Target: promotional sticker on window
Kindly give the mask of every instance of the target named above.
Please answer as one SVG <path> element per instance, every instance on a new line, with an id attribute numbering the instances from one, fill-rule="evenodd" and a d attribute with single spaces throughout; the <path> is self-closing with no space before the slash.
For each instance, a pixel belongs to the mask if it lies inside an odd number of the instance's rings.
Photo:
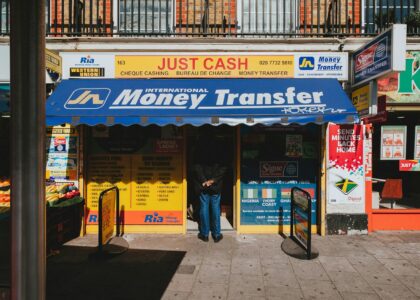
<path id="1" fill-rule="evenodd" d="M 406 126 L 381 126 L 381 160 L 398 160 L 406 158 L 406 130 L 407 130 Z"/>

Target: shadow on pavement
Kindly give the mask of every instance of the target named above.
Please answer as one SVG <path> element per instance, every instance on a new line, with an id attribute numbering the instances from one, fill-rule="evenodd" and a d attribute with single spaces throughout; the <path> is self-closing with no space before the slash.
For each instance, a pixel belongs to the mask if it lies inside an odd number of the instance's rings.
<path id="1" fill-rule="evenodd" d="M 120 255 L 104 260 L 93 259 L 92 255 L 96 250 L 96 248 L 69 246 L 64 246 L 58 255 L 49 258 L 47 262 L 47 299 L 160 299 L 168 286 L 186 252 L 178 251 L 145 250 L 131 249 Z"/>

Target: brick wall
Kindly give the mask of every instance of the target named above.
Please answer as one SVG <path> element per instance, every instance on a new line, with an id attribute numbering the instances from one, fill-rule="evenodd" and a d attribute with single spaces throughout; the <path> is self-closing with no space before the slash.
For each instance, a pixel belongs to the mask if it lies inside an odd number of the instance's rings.
<path id="1" fill-rule="evenodd" d="M 208 26 L 208 32 L 215 33 L 232 32 L 236 32 L 236 0 L 209 0 L 209 6 L 207 20 L 205 22 L 205 0 L 176 0 L 175 15 L 176 31 L 181 33 L 190 32 L 202 32 L 201 26 L 207 22 Z M 223 24 L 225 24 L 225 31 L 223 31 Z"/>
<path id="2" fill-rule="evenodd" d="M 76 7 L 76 0 L 50 0 L 50 12 L 47 17 L 50 23 L 50 33 L 60 33 L 77 32 L 96 33 L 103 32 L 103 23 L 107 24 L 106 32 L 111 32 L 112 30 L 110 25 L 112 19 L 111 12 L 112 0 L 106 0 L 78 1 L 84 5 L 79 6 L 79 17 L 77 21 L 75 17 Z M 82 25 L 78 25 L 79 21 Z M 64 30 L 62 30 L 63 24 L 64 26 Z"/>
<path id="3" fill-rule="evenodd" d="M 313 27 L 312 31 L 316 32 L 319 23 L 321 28 L 320 33 L 324 32 L 324 23 L 326 28 L 330 24 L 335 24 L 334 28 L 326 29 L 336 32 L 347 32 L 346 24 L 348 23 L 348 27 L 352 32 L 353 24 L 356 24 L 356 32 L 360 32 L 360 1 L 356 0 L 313 0 L 312 4 L 310 0 L 302 0 L 300 3 L 300 31 L 303 32 L 305 31 L 304 25 L 306 20 L 306 32 L 311 31 L 311 24 Z M 318 6 L 319 8 L 319 21 L 318 18 Z M 353 6 L 353 1 L 354 3 L 354 9 Z"/>

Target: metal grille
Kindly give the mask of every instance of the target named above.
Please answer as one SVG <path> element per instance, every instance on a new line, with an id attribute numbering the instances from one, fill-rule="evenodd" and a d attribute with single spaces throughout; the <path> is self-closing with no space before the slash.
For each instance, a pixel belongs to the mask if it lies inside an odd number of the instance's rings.
<path id="1" fill-rule="evenodd" d="M 0 10 L 1 8 L 0 15 L 0 34 L 3 35 L 8 35 L 10 32 L 10 22 L 9 18 L 10 14 L 10 5 L 9 0 L 0 0 Z"/>
<path id="2" fill-rule="evenodd" d="M 119 34 L 131 34 L 135 35 L 156 34 L 167 34 L 173 32 L 173 5 L 172 0 L 119 0 Z"/>
<path id="3" fill-rule="evenodd" d="M 420 36 L 419 11 L 419 0 L 46 0 L 46 30 L 48 36 L 111 36 L 116 35 L 170 37 L 260 37 L 264 38 L 297 37 L 332 37 L 365 36 L 378 34 L 394 23 L 408 23 L 408 35 Z M 10 0 L 0 0 L 0 35 L 10 35 Z M 412 15 L 417 11 L 417 16 Z"/>
<path id="4" fill-rule="evenodd" d="M 107 36 L 112 35 L 112 30 L 113 0 L 47 0 L 47 34 L 53 36 L 96 36 Z"/>
<path id="5" fill-rule="evenodd" d="M 365 13 L 365 29 L 366 33 L 377 33 L 383 31 L 388 28 L 391 24 L 400 23 L 406 23 L 409 15 L 414 12 L 418 10 L 416 0 L 366 0 Z M 408 23 L 408 33 L 410 34 L 419 33 L 419 24 L 412 26 Z"/>

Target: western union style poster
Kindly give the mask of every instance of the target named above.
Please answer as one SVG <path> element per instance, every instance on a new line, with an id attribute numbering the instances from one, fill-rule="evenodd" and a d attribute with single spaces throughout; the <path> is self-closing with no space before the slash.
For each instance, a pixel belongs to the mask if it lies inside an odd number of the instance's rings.
<path id="1" fill-rule="evenodd" d="M 182 137 L 176 133 L 176 127 L 161 128 L 157 127 L 132 127 L 117 126 L 109 128 L 92 128 L 92 141 L 89 148 L 89 160 L 87 176 L 88 180 L 87 189 L 88 225 L 96 224 L 97 220 L 98 202 L 100 192 L 112 186 L 117 186 L 120 190 L 120 205 L 122 222 L 127 225 L 179 225 L 183 223 L 182 188 L 183 171 L 182 156 Z"/>
<path id="2" fill-rule="evenodd" d="M 363 127 L 360 125 L 343 125 L 329 124 L 329 131 L 328 142 L 327 191 L 329 204 L 360 204 L 364 203 L 364 193 L 365 195 L 364 183 L 365 175 L 363 161 Z"/>

